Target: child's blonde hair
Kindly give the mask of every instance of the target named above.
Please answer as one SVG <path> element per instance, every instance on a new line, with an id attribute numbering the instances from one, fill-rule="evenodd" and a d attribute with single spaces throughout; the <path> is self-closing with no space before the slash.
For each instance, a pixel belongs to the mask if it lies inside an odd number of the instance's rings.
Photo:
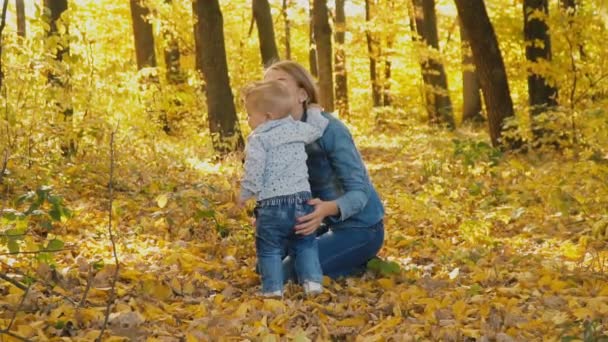
<path id="1" fill-rule="evenodd" d="M 244 87 L 241 93 L 241 96 L 248 110 L 251 109 L 260 113 L 269 114 L 272 119 L 279 119 L 287 117 L 292 110 L 293 102 L 291 95 L 286 87 L 279 81 L 273 80 L 275 81 L 260 81 L 254 82 Z"/>

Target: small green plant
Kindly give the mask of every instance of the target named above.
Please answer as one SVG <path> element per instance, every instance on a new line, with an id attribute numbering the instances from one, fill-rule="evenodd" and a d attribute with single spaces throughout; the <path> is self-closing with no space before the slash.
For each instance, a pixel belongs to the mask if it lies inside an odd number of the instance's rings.
<path id="1" fill-rule="evenodd" d="M 454 157 L 461 158 L 466 166 L 472 166 L 480 162 L 486 162 L 490 164 L 490 166 L 497 166 L 503 153 L 498 149 L 494 148 L 485 142 L 481 141 L 465 140 L 453 139 L 454 151 L 453 153 Z"/>
<path id="2" fill-rule="evenodd" d="M 53 230 L 53 222 L 59 222 L 72 216 L 72 212 L 64 205 L 62 197 L 53 193 L 51 186 L 43 186 L 34 191 L 30 191 L 20 196 L 14 201 L 14 205 L 18 208 L 25 205 L 26 209 L 22 211 L 10 208 L 3 210 L 0 214 L 0 221 L 1 225 L 0 236 L 0 246 L 6 246 L 10 253 L 19 253 L 21 243 L 29 233 L 37 232 L 44 237 Z M 64 242 L 55 237 L 39 245 L 40 254 L 37 256 L 43 261 L 51 260 L 47 253 L 63 249 Z"/>
<path id="3" fill-rule="evenodd" d="M 573 336 L 569 335 L 567 336 L 563 336 L 561 340 L 563 342 L 579 341 L 588 342 L 608 342 L 608 335 L 604 334 L 602 324 L 600 320 L 586 320 L 582 322 L 583 326 L 583 336 L 581 337 Z"/>

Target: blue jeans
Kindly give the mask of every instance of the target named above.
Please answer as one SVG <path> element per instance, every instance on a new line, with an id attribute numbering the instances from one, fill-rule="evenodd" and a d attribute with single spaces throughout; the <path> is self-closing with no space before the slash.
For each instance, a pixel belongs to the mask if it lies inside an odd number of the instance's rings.
<path id="1" fill-rule="evenodd" d="M 282 291 L 284 282 L 282 259 L 286 252 L 294 262 L 295 275 L 300 282 L 308 281 L 321 282 L 322 278 L 321 266 L 319 262 L 318 242 L 314 235 L 305 236 L 297 235 L 293 232 L 297 217 L 311 213 L 314 208 L 306 203 L 311 197 L 310 192 L 301 192 L 293 195 L 275 197 L 258 202 L 256 209 L 256 250 L 259 268 L 262 280 L 262 292 L 266 293 L 278 291 Z M 293 269 L 290 276 L 294 275 Z"/>
<path id="2" fill-rule="evenodd" d="M 350 228 L 330 229 L 321 232 L 316 238 L 318 242 L 319 258 L 323 274 L 328 276 L 334 279 L 364 272 L 368 261 L 375 256 L 382 246 L 384 239 L 384 225 L 382 220 L 370 227 L 362 228 Z M 295 279 L 294 268 L 297 268 L 297 264 L 290 254 L 283 259 L 283 265 L 284 281 Z"/>

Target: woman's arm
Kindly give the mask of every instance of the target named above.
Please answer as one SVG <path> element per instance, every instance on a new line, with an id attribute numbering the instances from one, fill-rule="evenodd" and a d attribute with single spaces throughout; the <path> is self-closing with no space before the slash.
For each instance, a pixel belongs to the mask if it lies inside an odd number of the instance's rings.
<path id="1" fill-rule="evenodd" d="M 308 203 L 315 206 L 315 210 L 310 214 L 298 218 L 299 224 L 295 226 L 296 233 L 306 235 L 314 232 L 325 218 L 333 216 L 332 220 L 343 221 L 361 211 L 368 202 L 371 191 L 371 187 L 368 175 L 360 155 L 348 130 L 341 122 L 336 121 L 333 128 L 327 131 L 323 139 L 327 156 L 338 179 L 344 191 L 343 195 L 333 201 L 323 201 L 319 199 L 313 199 Z"/>

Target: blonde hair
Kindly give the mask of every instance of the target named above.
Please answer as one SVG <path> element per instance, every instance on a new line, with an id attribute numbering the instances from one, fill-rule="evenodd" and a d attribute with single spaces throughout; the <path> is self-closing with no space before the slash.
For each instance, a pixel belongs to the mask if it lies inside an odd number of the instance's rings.
<path id="1" fill-rule="evenodd" d="M 241 92 L 241 96 L 247 108 L 252 109 L 260 113 L 269 113 L 272 119 L 279 119 L 287 117 L 289 115 L 292 108 L 293 101 L 287 88 L 279 81 L 258 81 L 250 84 L 243 88 Z"/>
<path id="2" fill-rule="evenodd" d="M 296 62 L 289 60 L 283 60 L 275 62 L 266 69 L 266 73 L 269 70 L 279 70 L 287 73 L 295 79 L 296 83 L 300 88 L 304 89 L 308 96 L 306 103 L 308 104 L 313 103 L 319 103 L 320 95 L 314 79 L 310 73 L 303 66 Z"/>

